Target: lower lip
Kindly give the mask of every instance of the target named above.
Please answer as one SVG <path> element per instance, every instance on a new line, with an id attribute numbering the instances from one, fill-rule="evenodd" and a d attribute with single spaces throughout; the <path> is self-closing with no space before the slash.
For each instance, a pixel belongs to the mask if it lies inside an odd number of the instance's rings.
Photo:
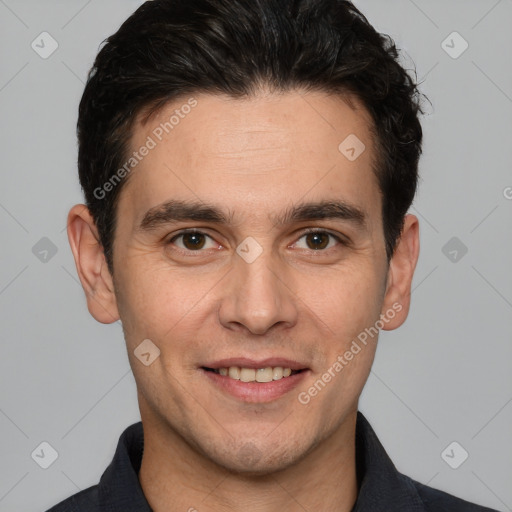
<path id="1" fill-rule="evenodd" d="M 300 372 L 278 380 L 264 383 L 254 382 L 245 382 L 233 379 L 227 376 L 223 376 L 214 372 L 205 370 L 201 368 L 199 369 L 209 378 L 211 382 L 222 390 L 242 401 L 253 403 L 266 403 L 277 399 L 283 396 L 299 385 L 309 373 L 309 370 L 304 370 Z"/>

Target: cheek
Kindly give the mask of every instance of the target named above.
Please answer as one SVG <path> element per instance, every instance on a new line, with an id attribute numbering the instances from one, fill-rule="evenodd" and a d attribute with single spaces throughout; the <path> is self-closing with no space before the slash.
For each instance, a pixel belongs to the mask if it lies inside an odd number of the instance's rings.
<path id="1" fill-rule="evenodd" d="M 119 282 L 122 283 L 117 289 L 118 306 L 128 343 L 133 344 L 140 340 L 147 338 L 163 342 L 175 337 L 175 331 L 179 326 L 180 336 L 184 337 L 184 331 L 199 325 L 195 320 L 209 303 L 208 291 L 214 297 L 215 285 L 222 276 L 210 274 L 198 275 L 189 271 L 185 273 L 171 267 L 164 262 L 155 262 L 149 267 L 142 266 L 140 260 L 132 259 L 126 263 L 119 273 Z"/>
<path id="2" fill-rule="evenodd" d="M 366 382 L 374 359 L 378 336 L 374 326 L 379 317 L 380 309 L 378 290 L 373 276 L 369 280 L 367 273 L 364 282 L 361 274 L 353 273 L 350 279 L 340 279 L 326 290 L 323 302 L 318 301 L 315 312 L 322 320 L 315 325 L 327 325 L 327 337 L 317 341 L 318 351 L 324 354 L 322 367 L 308 389 L 303 389 L 302 403 L 308 402 L 313 417 L 323 418 L 322 429 L 328 430 L 336 427 L 343 417 L 343 413 L 357 406 L 357 401 Z"/>
<path id="3" fill-rule="evenodd" d="M 317 286 L 309 287 L 299 295 L 305 298 L 305 302 L 324 326 L 326 332 L 332 339 L 337 350 L 341 349 L 367 327 L 374 324 L 379 317 L 381 299 L 378 284 L 379 279 L 373 268 L 369 267 L 356 269 L 347 267 L 343 270 L 316 281 Z"/>

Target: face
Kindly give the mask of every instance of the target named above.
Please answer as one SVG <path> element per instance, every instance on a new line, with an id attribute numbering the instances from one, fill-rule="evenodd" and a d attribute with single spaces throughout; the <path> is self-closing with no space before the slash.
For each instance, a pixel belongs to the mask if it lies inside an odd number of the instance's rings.
<path id="1" fill-rule="evenodd" d="M 359 396 L 370 371 L 376 347 L 375 324 L 391 329 L 403 322 L 409 304 L 405 297 L 415 264 L 403 265 L 398 259 L 388 268 L 381 214 L 381 197 L 372 168 L 374 154 L 369 115 L 354 98 L 352 108 L 340 98 L 320 93 L 288 93 L 241 100 L 211 95 L 196 95 L 194 108 L 182 108 L 189 98 L 169 105 L 146 124 L 136 123 L 131 147 L 153 146 L 132 172 L 120 195 L 114 249 L 114 286 L 110 306 L 113 317 L 121 317 L 130 360 L 138 389 L 142 420 L 185 440 L 195 451 L 215 463 L 232 470 L 265 472 L 286 468 L 312 452 L 339 431 L 355 413 Z M 159 353 L 152 363 L 146 366 L 133 353 L 144 339 L 151 360 Z M 347 137 L 355 135 L 366 147 L 358 157 L 361 146 L 338 147 Z M 170 119 L 176 109 L 182 114 L 169 133 L 157 128 Z M 98 307 L 90 304 L 90 310 L 102 322 Z"/>

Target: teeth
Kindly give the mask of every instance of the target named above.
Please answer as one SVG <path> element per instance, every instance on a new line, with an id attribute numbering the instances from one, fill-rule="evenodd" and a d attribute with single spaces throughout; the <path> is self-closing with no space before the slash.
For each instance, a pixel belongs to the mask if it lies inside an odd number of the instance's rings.
<path id="1" fill-rule="evenodd" d="M 289 368 L 277 367 L 269 367 L 256 369 L 235 367 L 231 367 L 227 368 L 220 368 L 213 371 L 223 376 L 227 376 L 235 380 L 239 380 L 243 382 L 257 382 L 264 383 L 282 379 L 291 375 L 293 371 Z"/>
<path id="2" fill-rule="evenodd" d="M 240 380 L 240 368 L 236 367 L 230 367 L 228 370 L 228 374 L 230 378 L 237 380 Z"/>
<path id="3" fill-rule="evenodd" d="M 243 382 L 252 382 L 256 380 L 256 370 L 252 369 L 245 368 L 241 368 L 240 371 L 240 380 Z"/>
<path id="4" fill-rule="evenodd" d="M 256 373 L 255 378 L 257 382 L 271 382 L 273 379 L 273 370 L 270 366 L 266 368 L 259 369 L 254 373 Z"/>
<path id="5" fill-rule="evenodd" d="M 276 367 L 274 368 L 273 369 L 273 380 L 278 380 L 282 378 L 284 372 L 282 367 Z"/>

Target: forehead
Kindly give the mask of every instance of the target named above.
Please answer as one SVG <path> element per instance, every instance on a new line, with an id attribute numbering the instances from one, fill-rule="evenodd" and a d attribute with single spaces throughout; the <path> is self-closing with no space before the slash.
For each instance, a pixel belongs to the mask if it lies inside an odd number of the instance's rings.
<path id="1" fill-rule="evenodd" d="M 295 202 L 343 199 L 364 209 L 370 215 L 380 213 L 380 195 L 373 169 L 375 154 L 370 115 L 353 96 L 349 104 L 340 97 L 318 92 L 288 92 L 276 94 L 261 94 L 252 98 L 236 99 L 223 95 L 194 94 L 169 103 L 144 123 L 137 121 L 134 125 L 130 150 L 139 152 L 139 159 L 121 196 L 120 206 L 130 204 L 135 217 L 143 215 L 146 210 L 171 199 L 203 201 L 210 204 L 225 205 L 227 211 L 240 213 L 240 217 L 258 217 L 270 213 L 279 214 L 283 207 Z"/>

